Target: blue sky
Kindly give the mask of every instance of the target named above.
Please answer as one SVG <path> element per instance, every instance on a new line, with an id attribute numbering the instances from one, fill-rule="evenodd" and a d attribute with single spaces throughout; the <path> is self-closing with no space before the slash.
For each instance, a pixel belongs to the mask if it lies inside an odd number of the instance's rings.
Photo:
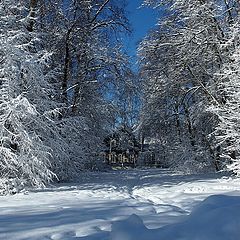
<path id="1" fill-rule="evenodd" d="M 139 8 L 144 0 L 128 0 L 128 5 L 127 9 L 128 13 L 128 17 L 132 26 L 133 32 L 131 36 L 125 40 L 126 49 L 128 54 L 132 57 L 133 57 L 133 62 L 136 58 L 136 50 L 138 42 L 141 41 L 150 29 L 153 28 L 156 23 L 157 19 L 157 15 L 155 11 L 153 9 L 144 7 Z"/>

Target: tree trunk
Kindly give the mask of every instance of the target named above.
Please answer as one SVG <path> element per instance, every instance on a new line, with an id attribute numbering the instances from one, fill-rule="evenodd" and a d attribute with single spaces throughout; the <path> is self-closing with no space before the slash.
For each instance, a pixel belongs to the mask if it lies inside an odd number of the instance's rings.
<path id="1" fill-rule="evenodd" d="M 184 103 L 184 110 L 186 114 L 187 126 L 190 138 L 190 142 L 193 147 L 195 146 L 195 138 L 193 130 L 191 121 L 190 116 L 190 115 L 189 111 L 186 105 Z"/>
<path id="2" fill-rule="evenodd" d="M 38 1 L 39 0 L 30 0 L 30 11 L 28 16 L 29 20 L 29 22 L 27 26 L 27 29 L 29 32 L 33 32 L 33 28 L 35 21 L 34 19 L 36 15 L 36 9 Z"/>
<path id="3" fill-rule="evenodd" d="M 64 66 L 63 74 L 62 85 L 62 93 L 64 102 L 67 103 L 68 101 L 67 95 L 68 79 L 69 72 L 70 56 L 70 50 L 69 46 L 70 38 L 69 40 L 70 36 L 71 30 L 68 30 L 67 34 L 66 35 L 65 49 Z"/>

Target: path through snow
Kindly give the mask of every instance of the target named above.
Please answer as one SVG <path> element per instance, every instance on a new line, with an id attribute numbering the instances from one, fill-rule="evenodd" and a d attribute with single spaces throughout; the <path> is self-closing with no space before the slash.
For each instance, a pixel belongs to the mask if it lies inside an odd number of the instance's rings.
<path id="1" fill-rule="evenodd" d="M 214 174 L 210 175 L 190 175 L 186 176 L 179 174 L 175 174 L 168 170 L 154 169 L 143 170 L 114 171 L 101 173 L 88 173 L 83 175 L 80 183 L 74 184 L 64 184 L 42 190 L 29 191 L 27 194 L 23 193 L 12 196 L 6 196 L 0 197 L 0 239 L 15 240 L 25 239 L 34 240 L 69 240 L 74 239 L 97 240 L 107 240 L 111 239 L 118 240 L 119 238 L 110 234 L 112 223 L 116 228 L 116 223 L 127 218 L 136 216 L 135 220 L 143 221 L 144 225 L 150 229 L 154 229 L 185 220 L 194 207 L 208 196 L 217 194 L 240 195 L 240 180 L 218 176 Z M 133 239 L 126 236 L 124 240 Z"/>

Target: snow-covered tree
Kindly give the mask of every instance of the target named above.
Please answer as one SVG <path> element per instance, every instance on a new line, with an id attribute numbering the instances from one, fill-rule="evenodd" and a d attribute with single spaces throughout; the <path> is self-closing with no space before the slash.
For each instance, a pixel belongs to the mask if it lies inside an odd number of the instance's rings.
<path id="1" fill-rule="evenodd" d="M 213 86 L 214 89 L 216 89 L 216 94 L 221 96 L 221 101 L 217 104 L 212 105 L 209 109 L 210 112 L 216 115 L 218 119 L 218 123 L 215 129 L 210 136 L 214 139 L 215 147 L 219 151 L 218 161 L 221 166 L 228 169 L 238 175 L 240 175 L 240 153 L 239 149 L 240 139 L 240 133 L 239 129 L 240 125 L 240 112 L 239 108 L 240 92 L 240 70 L 239 66 L 240 62 L 239 34 L 240 34 L 239 24 L 236 20 L 230 29 L 229 34 L 229 39 L 227 43 L 223 45 L 223 48 L 227 48 L 230 53 L 229 61 L 224 64 L 220 71 L 215 74 L 216 82 Z"/>
<path id="2" fill-rule="evenodd" d="M 142 131 L 149 135 L 161 139 L 162 144 L 169 148 L 165 151 L 169 156 L 169 162 L 171 157 L 177 165 L 180 161 L 175 161 L 181 151 L 182 155 L 181 159 L 188 159 L 194 162 L 197 158 L 200 166 L 202 166 L 201 161 L 205 164 L 213 166 L 219 171 L 218 160 L 218 151 L 214 146 L 212 139 L 208 136 L 214 129 L 218 122 L 217 116 L 208 110 L 208 105 L 221 103 L 222 95 L 217 92 L 217 88 L 212 89 L 218 85 L 218 81 L 215 75 L 229 59 L 229 54 L 231 50 L 222 46 L 229 41 L 229 29 L 237 17 L 239 3 L 236 1 L 216 1 L 212 0 L 206 1 L 188 1 L 190 0 L 179 1 L 161 0 L 157 1 L 145 0 L 145 5 L 160 9 L 162 17 L 157 25 L 147 36 L 141 43 L 139 47 L 139 53 L 141 68 L 141 76 L 145 82 L 144 99 L 144 104 L 141 123 L 142 127 Z"/>
<path id="3" fill-rule="evenodd" d="M 47 131 L 48 124 L 45 123 L 50 120 L 44 114 L 46 111 L 51 109 L 49 105 L 51 102 L 51 90 L 47 81 L 48 77 L 45 73 L 45 69 L 50 55 L 42 49 L 40 35 L 29 31 L 28 27 L 29 23 L 29 16 L 26 12 L 26 7 L 19 1 L 10 0 L 1 2 L 0 9 L 0 56 L 1 60 L 0 69 L 0 165 L 1 173 L 0 178 L 6 179 L 5 185 L 0 188 L 8 188 L 8 183 L 14 181 L 21 185 L 25 185 L 41 187 L 54 178 L 55 174 L 50 170 L 51 148 L 44 143 L 44 137 L 39 134 Z"/>
<path id="4" fill-rule="evenodd" d="M 65 140 L 69 143 L 69 157 L 63 170 L 67 169 L 71 172 L 82 171 L 86 165 L 89 167 L 94 160 L 96 153 L 101 149 L 101 145 L 105 136 L 119 118 L 119 101 L 116 100 L 118 96 L 117 92 L 126 80 L 123 76 L 124 69 L 127 69 L 126 59 L 122 51 L 122 47 L 120 43 L 120 35 L 126 32 L 129 27 L 124 8 L 124 1 L 103 0 L 99 1 L 65 1 L 63 6 L 59 0 L 52 1 L 44 1 L 42 8 L 43 15 L 41 19 L 41 26 L 47 34 L 47 48 L 53 53 L 52 57 L 54 60 L 51 67 L 58 72 L 58 81 L 56 85 L 58 89 L 58 98 L 61 105 L 59 126 L 61 126 L 61 134 Z"/>

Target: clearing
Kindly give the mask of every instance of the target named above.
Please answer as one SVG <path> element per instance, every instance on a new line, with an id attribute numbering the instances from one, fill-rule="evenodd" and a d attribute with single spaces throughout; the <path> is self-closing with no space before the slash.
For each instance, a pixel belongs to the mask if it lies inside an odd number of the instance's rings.
<path id="1" fill-rule="evenodd" d="M 179 173 L 174 173 L 169 170 L 155 169 L 135 169 L 131 170 L 102 172 L 92 172 L 83 174 L 79 183 L 58 185 L 42 190 L 32 190 L 12 196 L 0 196 L 0 239 L 15 240 L 22 239 L 37 240 L 68 240 L 72 239 L 97 240 L 151 240 L 159 239 L 166 240 L 196 240 L 213 240 L 217 239 L 232 240 L 237 240 L 240 235 L 240 180 L 236 178 L 224 177 L 219 174 L 197 175 L 183 175 Z M 219 195 L 208 198 L 211 195 Z"/>

